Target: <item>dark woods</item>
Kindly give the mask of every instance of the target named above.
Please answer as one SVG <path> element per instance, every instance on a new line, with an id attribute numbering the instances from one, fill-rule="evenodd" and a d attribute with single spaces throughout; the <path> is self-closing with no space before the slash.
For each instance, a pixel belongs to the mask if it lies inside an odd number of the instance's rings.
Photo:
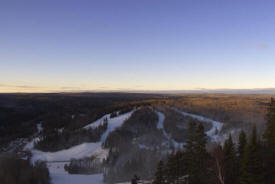
<path id="1" fill-rule="evenodd" d="M 257 134 L 256 125 L 248 136 L 244 131 L 240 132 L 238 143 L 233 142 L 231 135 L 227 138 L 223 145 L 218 144 L 213 146 L 210 150 L 206 149 L 207 138 L 201 125 L 197 126 L 193 123 L 190 122 L 188 140 L 183 150 L 182 151 L 178 151 L 170 155 L 166 163 L 159 162 L 155 175 L 153 183 L 158 184 L 208 184 L 212 183 L 221 184 L 275 184 L 275 104 L 275 100 L 271 99 L 268 109 L 266 128 L 262 136 Z"/>
<path id="2" fill-rule="evenodd" d="M 17 157 L 18 156 L 10 155 L 1 155 L 0 158 L 0 183 L 3 184 L 49 184 L 50 182 L 49 172 L 45 162 L 36 162 L 33 166 L 28 160 L 24 160 Z"/>

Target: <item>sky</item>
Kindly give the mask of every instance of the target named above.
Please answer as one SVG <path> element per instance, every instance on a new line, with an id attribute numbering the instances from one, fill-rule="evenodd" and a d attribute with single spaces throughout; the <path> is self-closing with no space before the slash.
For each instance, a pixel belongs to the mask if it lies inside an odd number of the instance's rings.
<path id="1" fill-rule="evenodd" d="M 44 92 L 67 91 L 100 91 L 179 90 L 275 88 L 275 1 L 255 0 L 156 0 L 62 0 L 0 0 L 0 92 Z"/>

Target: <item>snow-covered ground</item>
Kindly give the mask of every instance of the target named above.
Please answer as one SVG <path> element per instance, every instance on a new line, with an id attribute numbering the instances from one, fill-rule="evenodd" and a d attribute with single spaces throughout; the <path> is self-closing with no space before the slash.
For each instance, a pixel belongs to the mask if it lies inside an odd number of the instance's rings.
<path id="1" fill-rule="evenodd" d="M 32 161 L 43 160 L 47 162 L 53 184 L 79 184 L 77 183 L 86 184 L 103 184 L 103 174 L 89 175 L 71 175 L 67 173 L 64 169 L 64 165 L 69 163 L 69 160 L 73 158 L 78 159 L 88 157 L 92 155 L 101 160 L 107 157 L 108 153 L 108 150 L 102 148 L 102 145 L 110 133 L 122 125 L 124 121 L 130 117 L 135 110 L 118 116 L 110 119 L 110 113 L 84 127 L 85 129 L 90 128 L 95 128 L 103 123 L 104 119 L 108 119 L 108 125 L 107 129 L 103 134 L 100 141 L 95 143 L 83 143 L 79 145 L 72 147 L 68 149 L 55 152 L 44 152 L 34 149 L 34 142 L 39 141 L 39 137 L 35 137 L 32 141 L 25 145 L 24 150 L 30 150 L 32 153 Z M 208 131 L 206 133 L 213 141 L 217 140 L 219 135 L 215 133 L 220 132 L 223 125 L 223 123 L 215 121 L 205 117 L 177 110 L 177 111 L 186 116 L 188 116 L 203 122 L 209 122 L 212 124 L 212 128 Z M 183 143 L 176 142 L 165 130 L 163 124 L 165 117 L 163 113 L 156 111 L 159 119 L 157 124 L 157 128 L 162 130 L 163 134 L 166 138 L 168 142 L 173 144 L 175 148 L 182 147 Z M 37 124 L 38 134 L 42 129 L 41 124 Z"/>
<path id="2" fill-rule="evenodd" d="M 32 150 L 32 155 L 33 153 L 32 159 L 33 161 L 40 160 L 52 162 L 53 161 L 70 161 L 71 158 L 78 159 L 83 158 L 89 156 L 91 156 L 100 146 L 101 148 L 101 143 L 99 142 L 97 143 L 83 143 L 79 145 L 72 147 L 68 149 L 55 152 L 45 152 L 37 150 Z"/>
<path id="3" fill-rule="evenodd" d="M 220 138 L 219 133 L 220 133 L 223 126 L 223 123 L 218 121 L 213 120 L 199 115 L 193 114 L 176 109 L 173 109 L 185 116 L 187 116 L 202 122 L 208 122 L 212 124 L 212 128 L 205 133 L 211 138 L 211 141 L 216 142 L 220 141 L 219 140 L 219 136 Z"/>
<path id="4" fill-rule="evenodd" d="M 30 150 L 32 153 L 32 161 L 41 160 L 53 162 L 51 161 L 68 161 L 73 158 L 77 159 L 87 157 L 95 154 L 101 158 L 106 158 L 108 151 L 103 149 L 102 148 L 101 146 L 108 136 L 110 132 L 114 131 L 114 130 L 122 125 L 124 121 L 130 117 L 134 111 L 135 110 L 132 111 L 113 118 L 110 118 L 110 114 L 108 114 L 86 126 L 83 128 L 94 128 L 98 126 L 102 123 L 106 117 L 108 121 L 108 125 L 107 129 L 102 136 L 100 142 L 92 143 L 83 143 L 65 150 L 61 150 L 56 152 L 45 152 L 34 149 L 34 142 L 39 141 L 39 137 L 34 138 L 34 139 L 27 144 L 25 145 L 24 150 Z M 39 132 L 40 128 L 38 128 Z"/>
<path id="5" fill-rule="evenodd" d="M 94 128 L 98 126 L 103 122 L 106 117 L 108 121 L 108 125 L 107 129 L 101 137 L 101 141 L 94 143 L 83 143 L 65 150 L 61 150 L 56 152 L 45 152 L 34 149 L 34 142 L 39 141 L 39 137 L 36 137 L 31 141 L 25 145 L 24 150 L 30 150 L 32 153 L 32 163 L 38 160 L 42 160 L 47 162 L 53 184 L 80 184 L 78 183 L 85 184 L 103 184 L 103 174 L 91 175 L 70 175 L 64 170 L 64 166 L 69 160 L 73 158 L 78 159 L 87 157 L 92 156 L 96 156 L 97 159 L 102 160 L 106 158 L 108 154 L 108 150 L 102 148 L 102 144 L 106 139 L 111 132 L 122 125 L 124 121 L 130 117 L 135 110 L 132 111 L 110 119 L 110 114 L 108 114 L 86 126 L 83 128 Z M 38 134 L 42 129 L 41 124 L 37 124 Z"/>

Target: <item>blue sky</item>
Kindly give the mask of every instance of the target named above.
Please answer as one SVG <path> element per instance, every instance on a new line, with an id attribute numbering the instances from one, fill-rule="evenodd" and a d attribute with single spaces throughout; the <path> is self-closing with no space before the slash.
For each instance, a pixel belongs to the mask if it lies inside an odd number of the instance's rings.
<path id="1" fill-rule="evenodd" d="M 275 88 L 275 82 L 275 33 L 275 2 L 269 1 L 250 1 L 175 0 L 113 0 L 61 1 L 23 0 L 14 1 L 0 1 L 0 92 L 28 92 L 51 91 L 92 90 L 180 90 L 205 88 L 210 89 L 228 88 L 235 89 L 260 88 Z"/>

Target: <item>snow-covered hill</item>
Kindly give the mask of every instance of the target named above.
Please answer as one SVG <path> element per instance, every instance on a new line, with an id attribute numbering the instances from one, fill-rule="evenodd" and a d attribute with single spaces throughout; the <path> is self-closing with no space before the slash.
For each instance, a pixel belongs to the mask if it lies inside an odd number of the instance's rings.
<path id="1" fill-rule="evenodd" d="M 54 161 L 68 161 L 73 158 L 77 159 L 92 156 L 94 153 L 102 158 L 105 158 L 108 151 L 101 148 L 102 143 L 105 141 L 110 132 L 114 131 L 117 128 L 121 126 L 126 119 L 130 117 L 134 110 L 133 111 L 123 114 L 113 118 L 110 118 L 110 114 L 108 114 L 104 116 L 98 120 L 89 124 L 83 128 L 94 128 L 98 126 L 102 123 L 106 117 L 108 121 L 108 125 L 107 129 L 102 136 L 100 141 L 95 143 L 83 143 L 65 150 L 61 150 L 56 152 L 45 152 L 34 149 L 34 142 L 39 141 L 39 137 L 34 138 L 34 139 L 27 144 L 25 145 L 24 150 L 30 150 L 32 153 L 32 160 L 33 162 L 37 160 L 49 161 L 53 162 Z"/>
<path id="2" fill-rule="evenodd" d="M 79 184 L 77 183 L 86 184 L 99 184 L 103 183 L 103 178 L 102 174 L 92 175 L 71 175 L 67 173 L 64 169 L 64 165 L 70 161 L 70 159 L 78 159 L 93 156 L 100 160 L 102 160 L 106 158 L 108 154 L 108 150 L 102 148 L 102 144 L 106 139 L 111 132 L 122 125 L 124 121 L 130 117 L 135 110 L 132 111 L 110 119 L 110 113 L 84 127 L 85 128 L 94 128 L 98 126 L 103 122 L 106 117 L 108 121 L 108 125 L 107 129 L 102 136 L 100 141 L 95 143 L 83 143 L 65 150 L 61 150 L 56 152 L 45 152 L 34 149 L 34 142 L 39 141 L 39 137 L 36 137 L 31 141 L 25 145 L 24 150 L 29 150 L 33 154 L 31 159 L 33 163 L 38 160 L 42 160 L 48 162 L 48 166 L 51 176 L 53 184 Z M 40 131 L 40 129 L 37 130 Z"/>
<path id="3" fill-rule="evenodd" d="M 86 129 L 91 128 L 95 128 L 99 126 L 107 119 L 108 123 L 107 130 L 103 133 L 99 142 L 91 143 L 83 143 L 65 150 L 61 150 L 56 152 L 45 152 L 38 150 L 34 149 L 34 142 L 39 141 L 39 137 L 37 136 L 24 147 L 24 150 L 30 150 L 32 153 L 32 161 L 42 160 L 47 162 L 50 173 L 52 178 L 53 184 L 65 183 L 74 184 L 80 183 L 84 184 L 89 183 L 99 184 L 103 183 L 103 178 L 102 174 L 96 175 L 71 175 L 67 173 L 64 169 L 64 165 L 69 163 L 70 159 L 79 159 L 87 157 L 93 156 L 100 161 L 107 158 L 109 150 L 107 149 L 103 149 L 102 145 L 105 141 L 110 133 L 123 125 L 124 121 L 128 119 L 132 114 L 135 110 L 132 111 L 113 118 L 109 117 L 112 115 L 108 114 L 93 122 L 82 128 Z M 222 128 L 223 123 L 215 121 L 205 117 L 197 115 L 174 109 L 175 110 L 184 116 L 187 116 L 202 122 L 206 122 L 211 123 L 212 127 L 206 133 L 211 139 L 211 141 L 219 141 L 219 134 Z M 158 116 L 157 129 L 161 130 L 163 135 L 166 140 L 163 144 L 172 145 L 176 148 L 183 146 L 184 142 L 177 142 L 165 131 L 163 123 L 165 119 L 165 115 L 159 111 L 155 111 Z M 38 131 L 41 131 L 41 126 L 39 126 Z M 144 147 L 140 147 L 141 149 Z"/>

